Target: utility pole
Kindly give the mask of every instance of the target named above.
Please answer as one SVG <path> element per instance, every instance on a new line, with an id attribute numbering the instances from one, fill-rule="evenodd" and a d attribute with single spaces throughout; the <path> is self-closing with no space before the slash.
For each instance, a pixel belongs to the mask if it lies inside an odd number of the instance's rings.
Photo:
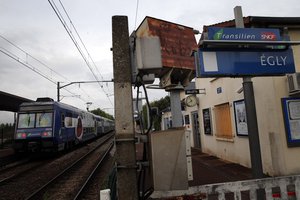
<path id="1" fill-rule="evenodd" d="M 115 104 L 115 133 L 116 155 L 117 179 L 117 193 L 118 199 L 122 200 L 126 199 L 134 200 L 138 200 L 137 179 L 137 172 L 135 144 L 134 122 L 133 115 L 132 94 L 131 73 L 130 52 L 129 43 L 128 20 L 127 16 L 112 16 L 112 40 L 113 60 Z"/>
<path id="2" fill-rule="evenodd" d="M 257 119 L 255 101 L 253 86 L 253 81 L 252 83 L 251 77 L 243 77 L 243 87 L 245 103 L 247 122 L 248 131 L 249 137 L 249 144 L 251 161 L 252 173 L 253 178 L 263 178 L 263 172 L 260 145 Z M 240 6 L 236 6 L 234 9 L 235 21 L 237 29 L 238 28 L 244 28 L 244 23 L 243 19 L 242 10 Z"/>
<path id="3" fill-rule="evenodd" d="M 60 102 L 60 91 L 61 87 L 60 86 L 60 82 L 57 82 L 57 102 Z"/>

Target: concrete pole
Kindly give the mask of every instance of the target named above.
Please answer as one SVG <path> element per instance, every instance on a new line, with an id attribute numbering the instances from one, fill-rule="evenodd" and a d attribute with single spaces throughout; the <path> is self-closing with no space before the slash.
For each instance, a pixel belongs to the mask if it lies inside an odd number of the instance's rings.
<path id="1" fill-rule="evenodd" d="M 136 160 L 135 141 L 133 111 L 133 106 L 131 78 L 130 53 L 129 48 L 129 44 L 128 21 L 127 16 L 112 16 L 112 39 L 113 61 L 115 105 L 115 131 L 116 153 L 117 181 L 117 193 L 118 199 L 122 200 L 126 199 L 134 200 L 138 199 L 137 183 Z"/>
<path id="2" fill-rule="evenodd" d="M 170 90 L 170 101 L 171 105 L 172 123 L 172 127 L 181 127 L 183 126 L 182 119 L 181 107 L 180 96 L 180 91 L 182 90 L 178 89 L 175 88 Z"/>
<path id="3" fill-rule="evenodd" d="M 260 145 L 259 136 L 256 110 L 254 92 L 253 87 L 253 83 L 251 79 L 251 77 L 243 77 L 243 87 L 245 103 L 247 122 L 249 138 L 249 143 L 251 162 L 252 170 L 252 174 L 253 178 L 263 178 L 263 172 Z M 238 28 L 244 28 L 244 24 L 243 20 L 242 9 L 239 5 L 234 8 L 235 21 L 237 29 Z"/>

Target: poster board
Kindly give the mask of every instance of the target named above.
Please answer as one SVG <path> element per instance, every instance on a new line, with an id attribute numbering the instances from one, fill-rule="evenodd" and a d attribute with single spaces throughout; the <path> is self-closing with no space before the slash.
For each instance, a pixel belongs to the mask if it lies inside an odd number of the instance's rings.
<path id="1" fill-rule="evenodd" d="M 204 133 L 207 135 L 212 135 L 213 133 L 212 126 L 211 113 L 211 109 L 209 108 L 204 109 L 202 111 L 203 117 Z"/>
<path id="2" fill-rule="evenodd" d="M 243 100 L 233 101 L 234 107 L 235 118 L 236 134 L 239 136 L 248 136 L 248 130 L 246 114 L 245 101 Z"/>
<path id="3" fill-rule="evenodd" d="M 282 98 L 282 105 L 284 121 L 286 132 L 287 143 L 288 147 L 300 147 L 300 98 Z"/>

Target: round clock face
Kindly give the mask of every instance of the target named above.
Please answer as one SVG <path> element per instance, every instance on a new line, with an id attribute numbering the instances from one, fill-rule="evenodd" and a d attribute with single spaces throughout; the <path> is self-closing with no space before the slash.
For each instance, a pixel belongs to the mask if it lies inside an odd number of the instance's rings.
<path id="1" fill-rule="evenodd" d="M 186 97 L 186 104 L 188 107 L 192 107 L 196 105 L 197 103 L 197 101 L 196 96 L 192 95 L 188 95 L 190 96 Z"/>

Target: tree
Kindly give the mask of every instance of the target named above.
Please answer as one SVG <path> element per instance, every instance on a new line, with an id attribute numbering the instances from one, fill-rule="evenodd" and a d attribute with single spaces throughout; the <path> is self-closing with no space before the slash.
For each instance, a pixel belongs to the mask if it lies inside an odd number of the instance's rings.
<path id="1" fill-rule="evenodd" d="M 170 106 L 170 97 L 168 96 L 164 96 L 166 97 L 159 99 L 161 100 L 155 100 L 157 101 L 150 102 L 150 107 L 153 108 L 158 108 L 158 113 L 153 113 L 153 111 L 152 110 L 153 124 L 153 128 L 156 130 L 161 130 L 161 111 Z M 147 104 L 146 104 L 144 105 L 143 106 L 143 116 L 145 127 L 148 127 L 147 121 L 148 123 L 147 108 Z"/>
<path id="2" fill-rule="evenodd" d="M 91 113 L 93 113 L 93 114 L 101 116 L 109 119 L 114 120 L 114 117 L 111 115 L 107 113 L 99 108 L 95 109 L 97 110 L 92 110 Z"/>

